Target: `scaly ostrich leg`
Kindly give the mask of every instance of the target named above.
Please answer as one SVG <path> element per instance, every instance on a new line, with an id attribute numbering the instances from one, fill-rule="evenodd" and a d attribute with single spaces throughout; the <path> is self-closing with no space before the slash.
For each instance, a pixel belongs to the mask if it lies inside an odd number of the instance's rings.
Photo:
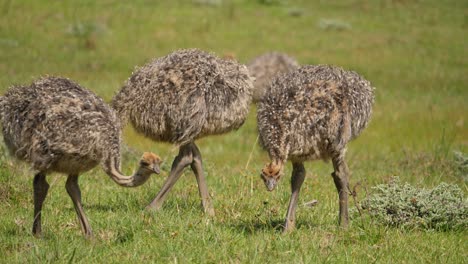
<path id="1" fill-rule="evenodd" d="M 33 182 L 34 196 L 34 215 L 33 226 L 32 231 L 34 236 L 38 237 L 42 235 L 41 226 L 41 214 L 42 206 L 48 192 L 49 186 L 46 180 L 46 173 L 40 172 L 35 175 Z"/>
<path id="2" fill-rule="evenodd" d="M 332 158 L 334 168 L 334 172 L 331 174 L 332 176 L 339 195 L 339 222 L 341 226 L 346 228 L 348 225 L 348 187 L 349 189 L 348 180 L 348 175 L 349 173 L 348 168 L 344 159 L 344 153 L 340 153 L 340 154 Z"/>
<path id="3" fill-rule="evenodd" d="M 191 167 L 196 177 L 198 185 L 199 191 L 200 196 L 202 200 L 202 205 L 204 212 L 210 216 L 214 216 L 215 214 L 214 210 L 212 206 L 207 186 L 203 170 L 201 153 L 195 143 L 190 143 L 191 147 L 193 156 L 193 161 Z"/>
<path id="4" fill-rule="evenodd" d="M 90 226 L 83 209 L 81 201 L 81 192 L 78 183 L 78 175 L 72 175 L 74 174 L 70 175 L 69 174 L 66 184 L 66 189 L 73 202 L 75 210 L 78 216 L 82 230 L 85 236 L 88 238 L 92 236 L 92 231 Z"/>
<path id="5" fill-rule="evenodd" d="M 304 181 L 305 177 L 305 169 L 303 163 L 293 163 L 293 169 L 291 181 L 291 185 L 292 193 L 286 217 L 283 233 L 289 232 L 295 229 L 295 212 L 297 205 L 300 189 Z"/>
<path id="6" fill-rule="evenodd" d="M 152 210 L 159 210 L 167 197 L 168 192 L 169 192 L 180 177 L 185 167 L 189 165 L 193 162 L 193 156 L 191 147 L 190 143 L 180 147 L 179 152 L 172 164 L 171 170 L 170 174 L 167 179 L 163 186 L 157 195 L 153 200 L 145 209 Z"/>

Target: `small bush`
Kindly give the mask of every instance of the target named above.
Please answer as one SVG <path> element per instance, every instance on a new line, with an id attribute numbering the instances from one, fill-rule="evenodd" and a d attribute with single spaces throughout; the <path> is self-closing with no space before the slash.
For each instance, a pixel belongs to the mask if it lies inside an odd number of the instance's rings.
<path id="1" fill-rule="evenodd" d="M 374 192 L 371 195 L 361 202 L 362 209 L 368 211 L 372 217 L 385 224 L 398 227 L 432 229 L 444 231 L 447 230 L 465 230 L 468 226 L 468 204 L 461 189 L 457 185 L 442 183 L 433 189 L 428 190 L 416 188 L 407 183 L 401 184 L 398 178 L 394 178 L 389 184 L 382 184 L 372 188 Z"/>

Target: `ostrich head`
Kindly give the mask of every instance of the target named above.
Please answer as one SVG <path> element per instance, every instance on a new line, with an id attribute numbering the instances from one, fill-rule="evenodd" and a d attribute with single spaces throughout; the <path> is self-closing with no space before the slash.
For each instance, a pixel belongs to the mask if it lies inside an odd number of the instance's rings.
<path id="1" fill-rule="evenodd" d="M 268 191 L 272 191 L 276 187 L 277 183 L 283 174 L 283 164 L 284 163 L 275 161 L 268 164 L 266 164 L 261 173 L 261 177 L 265 184 Z"/>
<path id="2" fill-rule="evenodd" d="M 153 153 L 149 152 L 145 152 L 142 157 L 140 161 L 140 167 L 143 168 L 144 168 L 157 174 L 161 173 L 160 172 L 160 165 L 162 161 L 162 159 L 157 155 Z"/>

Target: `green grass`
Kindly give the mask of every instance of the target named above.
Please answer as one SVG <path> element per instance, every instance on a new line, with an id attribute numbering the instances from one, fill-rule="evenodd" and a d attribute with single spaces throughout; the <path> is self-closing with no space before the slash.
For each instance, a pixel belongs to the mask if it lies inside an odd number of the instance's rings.
<path id="1" fill-rule="evenodd" d="M 386 182 L 398 175 L 402 181 L 429 188 L 444 182 L 457 184 L 467 193 L 467 186 L 454 161 L 453 150 L 468 152 L 468 71 L 466 35 L 468 5 L 463 1 L 409 1 L 405 0 L 347 1 L 267 1 L 225 0 L 219 5 L 196 4 L 204 1 L 114 1 L 48 1 L 4 0 L 0 5 L 0 89 L 2 93 L 12 84 L 25 84 L 43 74 L 66 76 L 93 90 L 108 101 L 130 75 L 135 66 L 179 48 L 197 47 L 220 55 L 233 54 L 242 62 L 269 50 L 285 51 L 304 64 L 328 63 L 359 71 L 377 87 L 373 119 L 366 131 L 349 146 L 347 157 L 352 174 L 351 185 L 361 182 L 357 199 L 362 199 L 371 186 Z M 331 164 L 316 162 L 306 164 L 307 178 L 302 190 L 297 214 L 298 228 L 293 234 L 281 235 L 280 230 L 290 194 L 289 180 L 290 166 L 275 192 L 268 193 L 257 175 L 267 159 L 266 154 L 254 145 L 256 138 L 255 107 L 245 125 L 236 132 L 202 139 L 198 142 L 204 157 L 208 184 L 216 212 L 215 218 L 208 218 L 201 213 L 196 182 L 189 170 L 176 185 L 161 211 L 150 213 L 143 210 L 162 185 L 177 149 L 167 144 L 155 143 L 138 135 L 130 128 L 125 129 L 125 143 L 135 149 L 137 155 L 126 154 L 123 171 L 130 173 L 136 164 L 140 152 L 151 150 L 161 155 L 165 161 L 162 175 L 153 177 L 146 185 L 136 189 L 125 189 L 113 184 L 99 168 L 84 174 L 80 181 L 85 209 L 94 231 L 95 238 L 88 242 L 82 237 L 72 204 L 64 188 L 65 177 L 56 174 L 48 177 L 51 187 L 43 211 L 44 239 L 33 239 L 31 232 L 33 210 L 32 199 L 32 170 L 0 154 L 0 263 L 45 262 L 105 262 L 242 263 L 466 263 L 468 258 L 467 231 L 447 232 L 402 229 L 385 227 L 366 217 L 352 219 L 348 231 L 337 228 L 338 199 L 331 176 Z M 349 24 L 346 30 L 322 29 L 319 24 L 322 19 Z M 302 204 L 315 198 L 320 202 L 310 209 Z M 299 11 L 300 16 L 290 16 L 291 10 Z"/>

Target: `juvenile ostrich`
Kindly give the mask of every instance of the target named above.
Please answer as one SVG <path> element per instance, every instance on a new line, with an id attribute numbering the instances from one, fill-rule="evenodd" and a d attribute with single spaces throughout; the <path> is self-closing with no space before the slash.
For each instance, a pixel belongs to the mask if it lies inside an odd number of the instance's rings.
<path id="1" fill-rule="evenodd" d="M 225 133 L 239 128 L 245 120 L 248 113 L 253 85 L 247 67 L 232 60 L 223 60 L 209 53 L 195 49 L 176 51 L 164 57 L 156 59 L 140 68 L 130 77 L 126 84 L 114 98 L 112 104 L 123 120 L 129 119 L 137 131 L 154 140 L 173 143 L 179 146 L 179 153 L 173 161 L 171 171 L 161 190 L 147 208 L 151 210 L 160 209 L 168 193 L 181 175 L 184 168 L 190 165 L 196 177 L 204 211 L 210 215 L 214 214 L 205 180 L 202 164 L 202 157 L 199 150 L 194 141 L 199 138 L 210 135 Z"/>
<path id="2" fill-rule="evenodd" d="M 285 73 L 293 70 L 299 67 L 298 62 L 293 58 L 283 53 L 275 52 L 270 52 L 259 56 L 255 58 L 248 64 L 248 68 L 251 76 L 255 78 L 254 84 L 253 101 L 256 102 L 260 101 L 265 94 L 266 89 L 275 76 L 281 73 Z"/>
<path id="3" fill-rule="evenodd" d="M 259 103 L 257 115 L 260 138 L 260 142 L 264 149 L 268 151 L 271 161 L 262 170 L 261 176 L 268 190 L 272 192 L 283 173 L 283 168 L 286 161 L 291 160 L 293 167 L 291 183 L 292 193 L 286 217 L 284 231 L 293 230 L 295 225 L 295 211 L 301 186 L 305 177 L 304 161 L 320 159 L 325 160 L 332 159 L 334 170 L 332 176 L 339 195 L 339 220 L 342 226 L 346 227 L 348 223 L 348 168 L 345 161 L 346 146 L 348 142 L 357 137 L 366 126 L 370 119 L 374 99 L 373 88 L 369 82 L 354 72 L 331 66 L 321 65 L 317 66 L 304 66 L 294 71 L 276 78 L 267 90 L 264 99 Z"/>
<path id="4" fill-rule="evenodd" d="M 115 112 L 96 95 L 68 79 L 55 77 L 44 77 L 35 81 L 29 86 L 15 86 L 9 89 L 4 96 L 0 98 L 0 118 L 3 130 L 4 141 L 11 154 L 15 157 L 31 164 L 33 169 L 37 171 L 33 181 L 34 193 L 34 218 L 32 231 L 35 236 L 41 236 L 41 210 L 50 185 L 46 182 L 46 175 L 52 172 L 57 172 L 67 174 L 66 189 L 72 200 L 84 235 L 88 237 L 92 235 L 91 228 L 83 210 L 78 179 L 79 174 L 89 170 L 101 163 L 103 169 L 119 186 L 130 187 L 136 187 L 146 182 L 152 173 L 159 173 L 160 158 L 152 153 L 145 153 L 140 161 L 138 170 L 130 177 L 123 175 L 120 171 L 120 145 L 121 135 L 119 122 Z"/>

